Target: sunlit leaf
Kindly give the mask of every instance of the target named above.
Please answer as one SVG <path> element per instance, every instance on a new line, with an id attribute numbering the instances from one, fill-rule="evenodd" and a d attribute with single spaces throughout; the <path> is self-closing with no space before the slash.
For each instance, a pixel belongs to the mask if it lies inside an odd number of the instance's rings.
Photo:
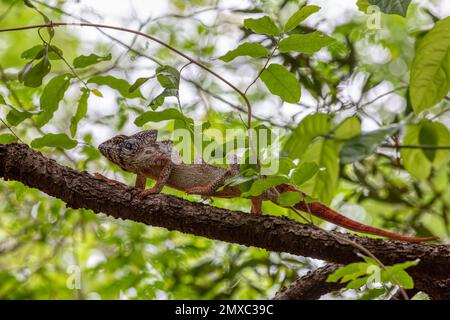
<path id="1" fill-rule="evenodd" d="M 36 119 L 36 125 L 41 127 L 47 123 L 51 119 L 58 108 L 60 101 L 63 99 L 64 95 L 70 84 L 70 81 L 73 76 L 72 74 L 67 73 L 65 74 L 57 75 L 48 82 L 44 89 L 42 94 L 40 98 L 40 107 L 43 112 L 38 115 Z"/>
<path id="2" fill-rule="evenodd" d="M 415 294 L 411 299 L 412 300 L 431 300 L 429 296 L 425 293 L 423 292 L 419 292 Z"/>
<path id="3" fill-rule="evenodd" d="M 293 206 L 298 203 L 302 200 L 302 197 L 300 193 L 298 192 L 283 192 L 277 199 L 277 203 L 282 206 L 289 207 Z"/>
<path id="4" fill-rule="evenodd" d="M 267 178 L 263 179 L 256 180 L 251 186 L 250 190 L 242 194 L 243 197 L 255 196 L 259 196 L 260 195 L 265 191 L 270 188 L 278 185 L 284 183 L 288 182 L 287 178 L 283 176 L 268 176 Z"/>
<path id="5" fill-rule="evenodd" d="M 356 263 L 351 263 L 339 268 L 332 273 L 328 276 L 326 282 L 337 282 L 344 283 L 356 279 L 361 276 L 366 274 L 369 264 L 364 262 L 358 262 Z"/>
<path id="6" fill-rule="evenodd" d="M 308 146 L 314 138 L 328 133 L 330 128 L 331 123 L 331 119 L 328 115 L 320 113 L 315 114 L 306 116 L 294 130 L 288 139 L 284 146 L 284 151 L 289 154 L 292 159 L 300 158 Z"/>
<path id="7" fill-rule="evenodd" d="M 256 33 L 261 34 L 276 36 L 280 36 L 281 32 L 274 22 L 267 16 L 263 16 L 263 17 L 256 19 L 251 18 L 247 19 L 244 20 L 244 27 L 251 30 Z"/>
<path id="8" fill-rule="evenodd" d="M 142 77 L 140 78 L 139 78 L 130 86 L 129 91 L 130 93 L 133 92 L 139 88 L 150 79 L 153 77 Z"/>
<path id="9" fill-rule="evenodd" d="M 317 164 L 320 170 L 306 181 L 302 183 L 302 191 L 313 197 L 319 198 L 320 201 L 326 204 L 329 204 L 333 198 L 338 185 L 339 171 L 339 165 L 338 148 L 334 140 L 320 138 L 309 145 L 301 159 L 300 166 L 308 162 L 313 162 Z"/>
<path id="10" fill-rule="evenodd" d="M 269 51 L 265 47 L 258 43 L 244 43 L 240 45 L 236 48 L 236 49 L 228 51 L 226 54 L 218 58 L 220 59 L 226 62 L 227 62 L 231 61 L 237 57 L 242 56 L 249 56 L 255 58 L 266 57 L 269 55 Z"/>
<path id="11" fill-rule="evenodd" d="M 417 114 L 426 109 L 432 107 L 443 99 L 448 93 L 450 89 L 450 17 L 438 21 L 435 25 L 419 42 L 416 49 L 416 53 L 411 67 L 410 82 L 410 96 L 412 105 L 415 113 Z"/>
<path id="12" fill-rule="evenodd" d="M 143 98 L 142 93 L 138 90 L 133 91 L 135 92 L 130 92 L 130 84 L 126 80 L 120 79 L 110 75 L 103 76 L 102 74 L 97 76 L 91 77 L 88 81 L 88 83 L 94 83 L 100 86 L 105 85 L 119 92 L 123 97 L 132 99 L 135 98 Z"/>
<path id="13" fill-rule="evenodd" d="M 284 32 L 289 32 L 291 31 L 307 18 L 314 13 L 319 11 L 321 8 L 318 6 L 312 5 L 308 5 L 310 6 L 305 6 L 301 8 L 301 9 L 297 11 L 289 18 L 284 27 Z"/>
<path id="14" fill-rule="evenodd" d="M 361 121 L 358 117 L 354 116 L 347 118 L 339 124 L 337 128 L 334 131 L 334 136 L 338 139 L 343 140 L 352 138 L 361 134 Z"/>
<path id="15" fill-rule="evenodd" d="M 73 66 L 76 68 L 84 68 L 91 65 L 96 64 L 100 62 L 106 61 L 110 61 L 112 59 L 112 55 L 110 54 L 104 55 L 106 56 L 100 56 L 92 53 L 89 55 L 81 55 L 77 57 L 73 60 Z"/>
<path id="16" fill-rule="evenodd" d="M 148 122 L 158 122 L 168 120 L 179 120 L 186 121 L 193 124 L 193 120 L 185 116 L 178 110 L 174 108 L 169 108 L 171 109 L 166 109 L 162 111 L 148 111 L 142 114 L 136 118 L 134 122 L 137 126 L 141 126 Z"/>
<path id="17" fill-rule="evenodd" d="M 308 54 L 312 54 L 329 45 L 335 41 L 334 39 L 323 33 L 319 31 L 315 31 L 307 34 L 297 34 L 291 35 L 287 37 L 280 41 L 279 46 L 279 50 L 283 52 L 288 52 L 290 51 L 303 53 Z"/>
<path id="18" fill-rule="evenodd" d="M 170 66 L 164 65 L 166 66 L 161 66 L 156 69 L 156 76 L 158 81 L 163 88 L 179 90 L 180 75 L 179 71 L 176 69 Z"/>
<path id="19" fill-rule="evenodd" d="M 307 162 L 300 164 L 295 170 L 292 175 L 292 180 L 295 185 L 300 186 L 302 185 L 314 176 L 319 170 L 319 166 L 314 162 Z"/>
<path id="20" fill-rule="evenodd" d="M 0 134 L 0 144 L 8 144 L 17 141 L 17 138 L 12 134 L 7 133 L 5 134 Z"/>
<path id="21" fill-rule="evenodd" d="M 77 110 L 74 116 L 72 117 L 70 127 L 71 136 L 73 137 L 76 135 L 78 124 L 82 118 L 86 116 L 87 110 L 87 104 L 90 92 L 87 89 L 83 88 L 82 90 L 82 94 L 78 102 Z"/>
<path id="22" fill-rule="evenodd" d="M 31 142 L 31 146 L 34 148 L 53 147 L 60 147 L 66 149 L 71 149 L 77 146 L 78 142 L 75 140 L 70 139 L 66 134 L 59 133 L 61 134 L 47 134 L 42 137 L 35 139 Z"/>
<path id="23" fill-rule="evenodd" d="M 450 150 L 439 150 L 415 148 L 402 148 L 400 151 L 405 169 L 417 179 L 425 179 L 429 177 L 432 167 L 438 168 L 449 161 L 450 157 Z M 418 124 L 411 124 L 406 127 L 405 133 L 403 139 L 403 145 L 412 146 L 428 145 L 429 146 L 446 146 L 450 145 L 450 133 L 445 125 L 437 122 L 423 121 Z"/>
<path id="24" fill-rule="evenodd" d="M 270 92 L 281 97 L 285 101 L 291 103 L 295 103 L 299 101 L 301 94 L 301 88 L 299 83 L 295 75 L 287 70 L 284 66 L 277 64 L 270 64 L 260 75 L 261 80 L 265 83 Z"/>

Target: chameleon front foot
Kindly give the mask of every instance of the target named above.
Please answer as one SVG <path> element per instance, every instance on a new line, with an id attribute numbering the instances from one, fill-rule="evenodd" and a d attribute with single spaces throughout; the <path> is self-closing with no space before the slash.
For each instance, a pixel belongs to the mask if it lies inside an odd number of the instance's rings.
<path id="1" fill-rule="evenodd" d="M 143 199 L 143 198 L 147 197 L 147 196 L 152 194 L 156 194 L 160 193 L 160 190 L 157 189 L 152 187 L 153 188 L 147 189 L 142 191 L 138 194 L 139 198 Z"/>

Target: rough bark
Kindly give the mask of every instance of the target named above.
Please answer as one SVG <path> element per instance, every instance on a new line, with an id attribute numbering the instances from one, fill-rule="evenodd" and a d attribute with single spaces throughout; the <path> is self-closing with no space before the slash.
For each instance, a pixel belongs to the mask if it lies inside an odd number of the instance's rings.
<path id="1" fill-rule="evenodd" d="M 292 283 L 281 290 L 275 295 L 274 300 L 314 300 L 318 299 L 324 294 L 339 290 L 345 286 L 345 284 L 337 283 L 327 283 L 326 281 L 327 277 L 341 266 L 341 265 L 331 263 L 323 267 L 311 271 L 304 276 L 299 278 Z"/>
<path id="2" fill-rule="evenodd" d="M 285 217 L 278 217 L 267 215 L 253 215 L 214 207 L 163 194 L 154 195 L 141 200 L 136 189 L 132 188 L 125 189 L 109 184 L 87 172 L 79 172 L 68 167 L 63 166 L 22 144 L 0 145 L 0 176 L 6 180 L 17 180 L 30 187 L 36 188 L 65 202 L 68 207 L 89 209 L 97 213 L 104 213 L 118 219 L 127 219 L 145 224 L 228 242 L 310 257 L 340 264 L 346 264 L 360 260 L 354 247 L 342 241 L 337 240 L 327 232 L 312 226 L 301 224 Z M 450 250 L 448 246 L 377 239 L 341 234 L 367 248 L 385 264 L 390 265 L 408 260 L 421 259 L 419 265 L 409 269 L 412 276 L 422 284 L 421 290 L 428 292 L 435 290 L 450 292 L 449 282 L 440 280 L 450 279 Z M 434 282 L 419 280 L 429 276 Z"/>

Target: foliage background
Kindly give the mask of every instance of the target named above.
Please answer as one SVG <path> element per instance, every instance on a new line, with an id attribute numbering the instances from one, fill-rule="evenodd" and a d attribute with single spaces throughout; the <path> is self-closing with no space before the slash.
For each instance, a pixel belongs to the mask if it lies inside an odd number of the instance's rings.
<path id="1" fill-rule="evenodd" d="M 415 44 L 436 21 L 449 15 L 443 1 L 413 1 L 405 16 L 381 14 L 381 29 L 371 30 L 367 25 L 367 16 L 360 12 L 354 1 L 346 1 L 339 12 L 338 6 L 324 1 L 307 1 L 321 6 L 322 10 L 303 23 L 296 32 L 308 32 L 316 28 L 338 40 L 334 44 L 311 55 L 286 52 L 276 54 L 271 61 L 284 65 L 301 80 L 302 96 L 298 103 L 287 103 L 269 92 L 262 81 L 257 81 L 248 94 L 254 108 L 254 126 L 261 124 L 282 129 L 286 143 L 285 155 L 303 162 L 312 161 L 327 169 L 316 174 L 303 188 L 358 221 L 403 233 L 440 236 L 446 243 L 450 231 L 448 216 L 450 205 L 448 151 L 403 149 L 399 153 L 390 145 L 400 144 L 450 146 L 448 127 L 450 123 L 449 100 L 444 100 L 421 112 L 414 112 L 409 97 L 410 68 L 415 54 Z M 299 275 L 324 264 L 317 260 L 224 243 L 95 215 L 89 211 L 67 209 L 62 202 L 17 183 L 0 181 L 0 298 L 15 299 L 120 299 L 245 299 L 268 298 Z M 267 14 L 277 21 L 285 22 L 298 8 L 297 1 L 160 1 L 153 7 L 138 1 L 126 1 L 127 14 L 107 2 L 93 5 L 87 1 L 30 1 L 54 21 L 77 21 L 80 16 L 87 20 L 142 30 L 163 40 L 206 64 L 244 90 L 263 67 L 265 60 L 241 57 L 226 64 L 218 58 L 244 41 L 258 42 L 270 48 L 275 44 L 270 37 L 253 34 L 242 26 L 243 19 Z M 37 113 L 45 84 L 54 76 L 72 72 L 62 60 L 52 60 L 51 73 L 44 78 L 44 85 L 32 89 L 17 81 L 17 75 L 27 61 L 21 57 L 22 52 L 42 42 L 35 30 L 1 33 L 1 76 L 0 91 L 8 104 L 0 106 L 0 114 L 24 142 L 28 143 L 48 133 L 64 133 L 71 137 L 71 126 L 84 85 L 74 77 L 56 112 L 47 124 L 40 126 Z M 144 98 L 130 99 L 106 86 L 97 86 L 103 96 L 89 95 L 87 114 L 81 118 L 74 139 L 78 142 L 76 148 L 42 148 L 45 154 L 74 168 L 97 172 L 133 185 L 133 177 L 103 159 L 95 147 L 104 140 L 119 133 L 130 134 L 140 130 L 133 122 L 136 117 L 149 109 L 147 105 L 161 90 L 157 81 L 149 81 L 141 90 Z M 112 59 L 76 71 L 84 82 L 96 75 L 112 75 L 132 83 L 139 77 L 151 77 L 159 63 L 180 69 L 187 62 L 168 50 L 146 40 L 117 32 L 105 31 L 112 39 L 94 29 L 57 28 L 52 43 L 58 46 L 69 63 L 82 54 L 112 55 Z M 245 107 L 235 94 L 202 70 L 190 65 L 183 69 L 180 85 L 180 98 L 184 114 L 197 120 L 206 120 L 214 129 L 242 128 Z M 346 164 L 339 160 L 340 145 L 327 148 L 326 143 L 340 144 L 344 142 L 322 139 L 320 135 L 334 135 L 344 140 L 396 123 L 400 131 L 391 131 L 387 140 L 378 139 L 374 145 L 387 144 L 384 148 L 377 148 L 368 156 Z M 42 23 L 42 16 L 19 1 L 0 1 L 2 28 Z M 181 122 L 171 120 L 144 124 L 144 128 L 158 128 L 166 138 Z M 216 200 L 213 204 L 231 209 L 249 211 L 249 200 L 240 199 L 232 201 Z M 299 219 L 294 213 L 271 204 L 264 204 L 264 212 Z M 8 117 L 12 106 L 21 112 L 25 119 L 17 124 Z M 335 294 L 335 298 L 359 297 L 363 290 Z M 176 98 L 170 96 L 158 110 L 177 106 Z M 320 118 L 326 116 L 332 122 L 320 133 Z M 0 139 L 9 139 L 9 130 L 2 123 Z M 416 130 L 431 131 L 421 141 Z M 301 121 L 308 115 L 312 122 L 310 127 Z M 166 187 L 165 192 L 187 197 Z M 330 224 L 321 223 L 326 230 L 336 228 Z"/>

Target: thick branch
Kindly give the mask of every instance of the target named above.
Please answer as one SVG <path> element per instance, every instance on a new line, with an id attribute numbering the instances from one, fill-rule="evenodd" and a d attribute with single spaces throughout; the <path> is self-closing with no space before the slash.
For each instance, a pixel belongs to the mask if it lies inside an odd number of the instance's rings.
<path id="1" fill-rule="evenodd" d="M 163 194 L 154 195 L 142 200 L 137 196 L 138 192 L 135 188 L 124 189 L 108 184 L 86 172 L 79 172 L 67 167 L 63 166 L 22 144 L 0 145 L 0 176 L 7 180 L 16 180 L 62 200 L 70 207 L 90 209 L 97 213 L 102 212 L 116 218 L 133 220 L 147 225 L 156 226 L 223 241 L 262 248 L 273 251 L 285 252 L 319 259 L 340 264 L 346 264 L 360 260 L 353 246 L 338 240 L 327 232 L 311 226 L 298 223 L 286 217 L 277 217 L 265 215 L 254 215 L 222 209 Z M 408 260 L 421 259 L 419 265 L 409 270 L 414 278 L 432 277 L 434 279 L 450 279 L 450 248 L 446 246 L 375 239 L 350 235 L 345 236 L 367 248 L 385 264 L 389 265 Z"/>
<path id="2" fill-rule="evenodd" d="M 347 284 L 337 283 L 327 283 L 326 281 L 327 277 L 341 266 L 333 263 L 311 271 L 304 276 L 299 278 L 289 285 L 281 290 L 275 295 L 274 300 L 314 300 L 319 298 L 323 295 L 343 288 Z"/>

